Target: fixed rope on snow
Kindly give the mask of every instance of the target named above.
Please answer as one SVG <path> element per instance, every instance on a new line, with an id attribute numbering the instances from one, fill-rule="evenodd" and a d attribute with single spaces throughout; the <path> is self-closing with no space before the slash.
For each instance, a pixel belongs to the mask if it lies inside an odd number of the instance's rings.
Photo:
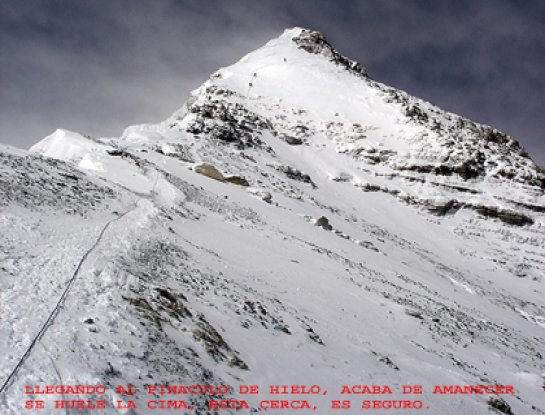
<path id="1" fill-rule="evenodd" d="M 111 223 L 119 220 L 136 208 L 132 207 L 119 216 L 110 220 L 105 224 L 91 248 L 87 250 L 79 262 L 73 274 L 69 280 L 61 296 L 53 309 L 28 347 L 25 352 L 0 388 L 0 393 L 4 393 L 8 388 L 11 382 L 15 377 L 20 368 L 22 367 L 36 345 L 43 336 L 47 330 L 52 324 L 68 294 L 85 261 L 98 245 Z"/>

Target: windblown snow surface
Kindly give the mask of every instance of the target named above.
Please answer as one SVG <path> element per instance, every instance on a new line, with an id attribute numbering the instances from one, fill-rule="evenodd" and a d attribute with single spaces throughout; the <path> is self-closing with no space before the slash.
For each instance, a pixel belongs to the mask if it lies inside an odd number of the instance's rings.
<path id="1" fill-rule="evenodd" d="M 515 414 L 544 414 L 543 361 L 545 338 L 545 174 L 514 139 L 497 130 L 450 113 L 371 79 L 363 67 L 336 52 L 320 33 L 297 28 L 286 32 L 231 66 L 219 70 L 190 95 L 185 105 L 161 124 L 129 126 L 120 138 L 93 138 L 60 129 L 27 151 L 0 146 L 0 303 L 0 378 L 4 382 L 53 310 L 72 278 L 71 286 L 46 329 L 0 399 L 1 414 L 23 414 L 24 385 L 65 384 L 107 384 L 108 414 L 125 413 L 114 409 L 115 385 L 131 383 L 142 391 L 147 384 L 320 385 L 327 395 L 307 396 L 319 414 L 331 414 L 330 400 L 352 398 L 354 408 L 337 413 L 415 413 L 408 410 L 362 410 L 362 399 L 407 399 L 397 392 L 392 396 L 340 396 L 341 385 L 390 385 L 396 392 L 402 384 L 420 384 L 426 414 L 491 414 L 490 395 L 432 395 L 434 385 L 513 384 L 516 394 L 502 397 Z M 181 414 L 181 410 L 147 410 L 147 396 L 138 394 L 136 414 Z M 206 414 L 207 396 L 188 398 Z M 294 413 L 290 410 L 255 410 L 259 413 Z M 71 410 L 69 414 L 95 414 L 101 411 Z M 255 407 L 258 397 L 245 397 Z M 227 398 L 240 398 L 235 389 Z"/>

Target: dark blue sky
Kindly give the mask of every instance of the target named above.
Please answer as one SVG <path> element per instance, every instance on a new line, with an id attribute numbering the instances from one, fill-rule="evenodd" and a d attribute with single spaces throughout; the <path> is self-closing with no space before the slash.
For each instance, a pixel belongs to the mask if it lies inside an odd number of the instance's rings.
<path id="1" fill-rule="evenodd" d="M 189 91 L 195 88 L 219 67 L 229 65 L 289 27 L 302 26 L 322 31 L 340 52 L 362 63 L 374 79 L 405 90 L 448 110 L 496 127 L 517 138 L 540 164 L 545 164 L 545 1 L 457 0 L 282 1 L 185 1 L 165 0 L 135 1 L 97 0 L 91 1 L 3 0 L 0 5 L 0 141 L 26 148 L 60 126 L 86 134 L 116 136 L 129 124 L 161 121 L 183 104 Z"/>

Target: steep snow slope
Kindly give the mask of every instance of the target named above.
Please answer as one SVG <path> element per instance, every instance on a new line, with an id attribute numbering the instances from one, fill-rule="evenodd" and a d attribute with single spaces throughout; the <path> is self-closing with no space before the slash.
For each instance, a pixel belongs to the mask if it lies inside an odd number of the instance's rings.
<path id="1" fill-rule="evenodd" d="M 141 390 L 148 384 L 318 384 L 329 393 L 308 398 L 325 415 L 344 384 L 424 385 L 423 400 L 433 414 L 489 414 L 488 396 L 443 396 L 431 394 L 433 384 L 514 384 L 517 395 L 504 397 L 515 414 L 544 414 L 542 383 L 545 310 L 543 275 L 545 260 L 545 176 L 515 140 L 492 128 L 476 124 L 370 79 L 362 66 L 336 53 L 320 33 L 294 28 L 229 67 L 220 69 L 192 94 L 182 108 L 161 124 L 129 126 L 120 138 L 94 139 L 60 129 L 27 152 L 0 147 L 2 193 L 0 278 L 3 315 L 0 325 L 2 355 L 0 375 L 6 379 L 59 299 L 71 277 L 75 277 L 61 308 L 0 400 L 3 413 L 20 414 L 24 384 L 99 383 L 110 385 L 108 402 L 114 402 L 114 384 L 131 383 Z M 135 414 L 150 413 L 141 394 Z M 362 413 L 359 395 L 349 413 Z M 196 397 L 191 402 L 204 409 L 206 397 Z M 374 413 L 405 413 L 378 410 Z"/>

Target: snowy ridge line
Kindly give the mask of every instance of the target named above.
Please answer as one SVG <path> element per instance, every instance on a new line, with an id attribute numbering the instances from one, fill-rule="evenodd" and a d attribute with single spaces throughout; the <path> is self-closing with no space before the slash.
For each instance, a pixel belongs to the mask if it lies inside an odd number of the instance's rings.
<path id="1" fill-rule="evenodd" d="M 76 269 L 68 282 L 66 287 L 54 308 L 40 329 L 19 361 L 0 388 L 0 393 L 4 393 L 7 390 L 12 379 L 14 379 L 17 373 L 31 353 L 34 347 L 53 323 L 54 320 L 59 311 L 62 304 L 66 298 L 83 264 L 88 257 L 97 247 L 104 235 L 110 224 L 121 219 L 136 208 L 136 204 L 119 216 L 110 220 L 105 224 L 91 248 L 87 250 L 79 262 Z"/>

